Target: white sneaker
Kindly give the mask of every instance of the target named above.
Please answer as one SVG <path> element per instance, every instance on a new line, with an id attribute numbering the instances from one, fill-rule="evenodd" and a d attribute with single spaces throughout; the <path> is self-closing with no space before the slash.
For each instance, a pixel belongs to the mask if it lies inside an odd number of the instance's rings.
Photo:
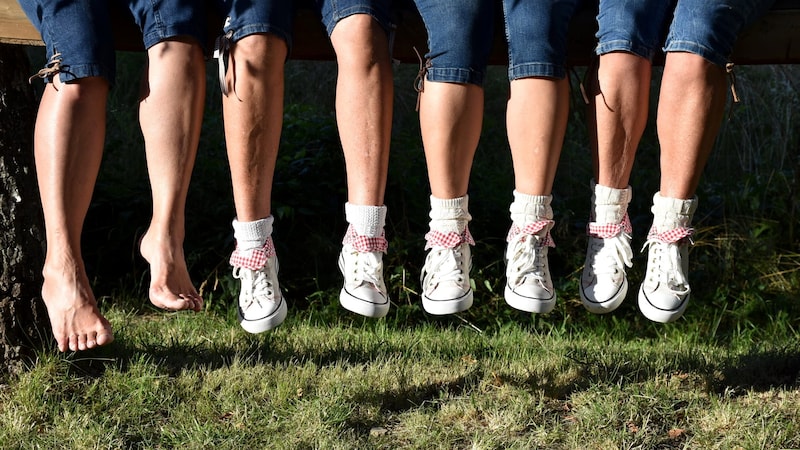
<path id="1" fill-rule="evenodd" d="M 367 317 L 378 318 L 383 317 L 389 312 L 390 304 L 383 276 L 382 252 L 358 252 L 351 245 L 345 244 L 340 254 L 339 261 L 339 267 L 344 277 L 344 285 L 340 293 L 340 303 L 347 310 Z"/>
<path id="2" fill-rule="evenodd" d="M 233 276 L 241 281 L 238 309 L 238 315 L 241 326 L 250 333 L 260 333 L 275 328 L 283 322 L 287 314 L 287 306 L 279 287 L 277 274 L 278 270 L 277 256 L 272 255 L 261 268 L 254 270 L 243 267 L 233 267 Z"/>
<path id="3" fill-rule="evenodd" d="M 549 270 L 548 253 L 548 246 L 540 236 L 520 233 L 508 243 L 506 254 L 507 264 L 506 274 L 507 282 L 505 289 L 505 301 L 515 309 L 533 313 L 548 313 L 554 308 L 556 301 L 556 295 Z"/>
<path id="4" fill-rule="evenodd" d="M 427 255 L 421 275 L 422 289 L 422 306 L 428 313 L 436 315 L 443 315 L 456 313 L 464 311 L 471 307 L 473 302 L 473 292 L 471 288 L 469 274 L 471 267 L 471 251 L 469 243 L 465 242 L 453 248 L 433 246 Z"/>
<path id="5" fill-rule="evenodd" d="M 691 290 L 686 275 L 688 271 L 688 243 L 686 239 L 672 243 L 667 243 L 657 239 L 649 239 L 644 246 L 648 249 L 648 263 L 645 278 L 639 290 L 638 301 L 639 308 L 643 315 L 652 321 L 666 323 L 674 321 L 682 316 L 688 304 L 689 296 Z"/>
<path id="6" fill-rule="evenodd" d="M 630 244 L 630 235 L 624 232 L 619 232 L 616 236 L 607 238 L 589 236 L 585 263 L 581 278 L 580 295 L 584 307 L 591 312 L 597 314 L 603 314 L 615 310 L 622 302 L 627 294 L 628 282 L 625 271 L 625 266 L 631 267 L 633 255 Z"/>

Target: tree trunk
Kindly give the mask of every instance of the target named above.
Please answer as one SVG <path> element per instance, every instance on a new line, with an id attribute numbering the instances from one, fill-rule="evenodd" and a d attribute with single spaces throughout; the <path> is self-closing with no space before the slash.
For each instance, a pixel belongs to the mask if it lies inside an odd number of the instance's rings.
<path id="1" fill-rule="evenodd" d="M 2 264 L 0 275 L 0 372 L 16 372 L 21 368 L 25 357 L 30 356 L 35 348 L 40 348 L 46 336 L 50 336 L 49 323 L 41 297 L 44 233 L 43 223 L 34 167 L 32 139 L 37 105 L 33 90 L 27 79 L 30 74 L 30 65 L 23 46 L 0 44 L 0 187 L 0 257 Z"/>

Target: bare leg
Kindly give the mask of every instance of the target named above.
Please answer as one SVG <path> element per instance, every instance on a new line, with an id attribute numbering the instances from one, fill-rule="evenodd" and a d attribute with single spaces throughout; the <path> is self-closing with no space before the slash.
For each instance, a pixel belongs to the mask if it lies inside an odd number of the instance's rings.
<path id="1" fill-rule="evenodd" d="M 516 191 L 530 195 L 550 195 L 567 125 L 569 105 L 569 87 L 567 79 L 559 80 L 540 78 L 526 78 L 511 81 L 511 97 L 508 102 L 507 115 L 508 138 L 512 153 Z"/>
<path id="2" fill-rule="evenodd" d="M 618 52 L 600 55 L 597 79 L 589 83 L 597 89 L 589 96 L 592 103 L 589 108 L 590 139 L 593 147 L 595 178 L 598 184 L 624 190 L 628 185 L 636 151 L 646 125 L 648 110 L 651 73 L 651 65 L 648 60 L 629 53 Z"/>
<path id="3" fill-rule="evenodd" d="M 43 273 L 44 277 L 42 295 L 48 310 L 53 332 L 60 351 L 88 349 L 114 341 L 110 323 L 100 314 L 86 274 L 81 254 L 80 241 L 82 227 L 90 203 L 102 156 L 105 134 L 105 109 L 109 86 L 104 79 L 95 77 L 82 79 L 75 83 L 63 84 L 55 77 L 54 83 L 46 85 L 37 118 L 35 140 L 36 165 L 46 228 L 47 252 Z"/>
<path id="4" fill-rule="evenodd" d="M 425 151 L 430 185 L 433 196 L 442 199 L 461 198 L 467 194 L 470 174 L 475 153 L 480 137 L 483 115 L 484 90 L 477 85 L 433 82 L 426 80 L 420 102 L 420 118 L 422 138 Z"/>
<path id="5" fill-rule="evenodd" d="M 383 206 L 387 175 L 391 132 L 393 86 L 387 34 L 372 17 L 364 14 L 356 14 L 340 20 L 331 35 L 331 41 L 336 53 L 339 72 L 337 80 L 336 99 L 337 122 L 347 167 L 348 200 L 350 204 Z"/>
<path id="6" fill-rule="evenodd" d="M 633 254 L 630 244 L 630 230 L 627 219 L 627 209 L 631 198 L 630 177 L 637 149 L 646 125 L 648 111 L 650 82 L 652 69 L 650 61 L 636 55 L 623 52 L 614 52 L 600 56 L 596 76 L 590 83 L 589 130 L 593 153 L 594 177 L 597 183 L 592 188 L 592 195 L 586 259 L 582 273 L 580 294 L 583 305 L 591 312 L 602 314 L 615 310 L 627 295 L 628 283 L 625 272 L 627 267 L 631 267 Z"/>
<path id="7" fill-rule="evenodd" d="M 205 97 L 205 65 L 200 47 L 193 43 L 176 40 L 162 41 L 148 50 L 148 69 L 140 109 L 140 122 L 145 140 L 149 174 L 153 195 L 153 219 L 141 242 L 141 253 L 151 266 L 150 300 L 155 306 L 169 310 L 201 310 L 203 302 L 192 283 L 187 269 L 183 250 L 185 211 L 185 203 L 198 144 Z"/>
<path id="8" fill-rule="evenodd" d="M 271 195 L 282 124 L 284 85 L 284 62 L 288 51 L 285 41 L 272 34 L 253 34 L 242 39 L 233 45 L 227 79 L 229 95 L 223 97 L 223 109 L 225 120 L 225 132 L 237 218 L 241 222 L 250 222 L 268 217 L 271 213 Z"/>
<path id="9" fill-rule="evenodd" d="M 694 197 L 702 172 L 705 166 L 720 128 L 727 98 L 726 91 L 726 76 L 723 69 L 694 54 L 688 53 L 668 53 L 665 66 L 658 108 L 657 124 L 661 153 L 660 159 L 661 171 L 660 193 L 664 197 L 687 199 Z"/>

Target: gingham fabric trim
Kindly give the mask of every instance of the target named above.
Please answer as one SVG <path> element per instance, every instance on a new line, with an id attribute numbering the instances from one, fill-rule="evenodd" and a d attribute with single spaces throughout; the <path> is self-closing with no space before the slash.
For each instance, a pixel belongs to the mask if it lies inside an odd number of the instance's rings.
<path id="1" fill-rule="evenodd" d="M 379 252 L 386 253 L 388 249 L 388 242 L 385 237 L 385 231 L 381 231 L 381 236 L 377 237 L 371 237 L 363 235 L 358 235 L 353 225 L 350 225 L 341 244 L 350 246 L 360 253 L 368 253 Z"/>
<path id="2" fill-rule="evenodd" d="M 275 248 L 271 237 L 268 237 L 263 247 L 251 250 L 241 251 L 237 247 L 232 254 L 229 262 L 232 267 L 241 267 L 253 270 L 257 270 L 264 267 L 268 259 L 275 255 Z"/>
<path id="3" fill-rule="evenodd" d="M 681 227 L 665 231 L 659 233 L 654 226 L 651 228 L 648 234 L 648 240 L 656 240 L 668 244 L 675 243 L 687 238 L 691 238 L 695 230 L 690 227 Z"/>
<path id="4" fill-rule="evenodd" d="M 590 222 L 587 226 L 587 233 L 588 235 L 596 238 L 607 239 L 615 237 L 623 232 L 629 235 L 632 235 L 632 226 L 627 212 L 626 212 L 621 223 L 615 224 L 601 224 L 594 222 Z"/>
<path id="5" fill-rule="evenodd" d="M 527 224 L 523 227 L 520 227 L 513 223 L 506 237 L 507 242 L 511 242 L 521 234 L 530 235 L 536 235 L 542 230 L 554 224 L 554 220 L 541 220 Z M 555 247 L 555 244 L 548 229 L 548 231 L 542 240 L 542 245 L 550 247 Z"/>
<path id="6" fill-rule="evenodd" d="M 475 242 L 467 227 L 462 233 L 451 232 L 445 233 L 433 230 L 429 231 L 425 236 L 426 242 L 425 250 L 435 247 L 450 248 L 455 248 L 465 243 L 475 246 Z"/>

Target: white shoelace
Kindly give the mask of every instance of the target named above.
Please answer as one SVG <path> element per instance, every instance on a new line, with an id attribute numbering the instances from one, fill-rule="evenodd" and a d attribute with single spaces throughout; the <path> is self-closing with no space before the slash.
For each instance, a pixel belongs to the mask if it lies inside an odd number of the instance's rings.
<path id="1" fill-rule="evenodd" d="M 423 276 L 423 289 L 426 291 L 435 286 L 443 282 L 452 281 L 460 285 L 464 282 L 464 274 L 460 263 L 463 257 L 460 246 L 453 248 L 434 248 L 429 252 L 422 270 Z"/>
<path id="2" fill-rule="evenodd" d="M 263 308 L 264 306 L 260 301 L 261 296 L 256 296 L 255 292 L 265 292 L 267 301 L 274 302 L 274 291 L 272 283 L 267 273 L 268 266 L 266 265 L 258 270 L 253 270 L 236 266 L 233 271 L 233 276 L 242 281 L 243 302 L 240 298 L 240 305 L 242 310 L 246 310 L 255 304 Z"/>
<path id="3" fill-rule="evenodd" d="M 618 272 L 622 266 L 632 267 L 632 261 L 633 253 L 630 244 L 629 237 L 622 233 L 610 238 L 591 238 L 590 251 L 594 253 L 595 257 L 591 266 L 593 273 L 598 274 L 614 274 Z"/>
<path id="4" fill-rule="evenodd" d="M 352 258 L 353 262 L 352 270 L 348 270 L 348 284 L 359 285 L 366 282 L 378 287 L 382 285 L 382 263 L 378 252 L 357 252 L 353 251 L 348 258 Z"/>
<path id="5" fill-rule="evenodd" d="M 658 280 L 668 287 L 669 290 L 680 296 L 688 294 L 690 289 L 682 267 L 682 258 L 680 250 L 680 245 L 676 243 L 665 243 L 657 239 L 649 239 L 643 247 L 643 251 L 649 247 L 648 279 L 655 281 Z"/>
<path id="6" fill-rule="evenodd" d="M 508 281 L 510 285 L 515 286 L 521 285 L 526 276 L 530 276 L 544 286 L 547 279 L 546 275 L 545 264 L 546 260 L 542 257 L 544 245 L 540 241 L 538 236 L 524 234 L 520 234 L 509 243 L 508 256 Z"/>

